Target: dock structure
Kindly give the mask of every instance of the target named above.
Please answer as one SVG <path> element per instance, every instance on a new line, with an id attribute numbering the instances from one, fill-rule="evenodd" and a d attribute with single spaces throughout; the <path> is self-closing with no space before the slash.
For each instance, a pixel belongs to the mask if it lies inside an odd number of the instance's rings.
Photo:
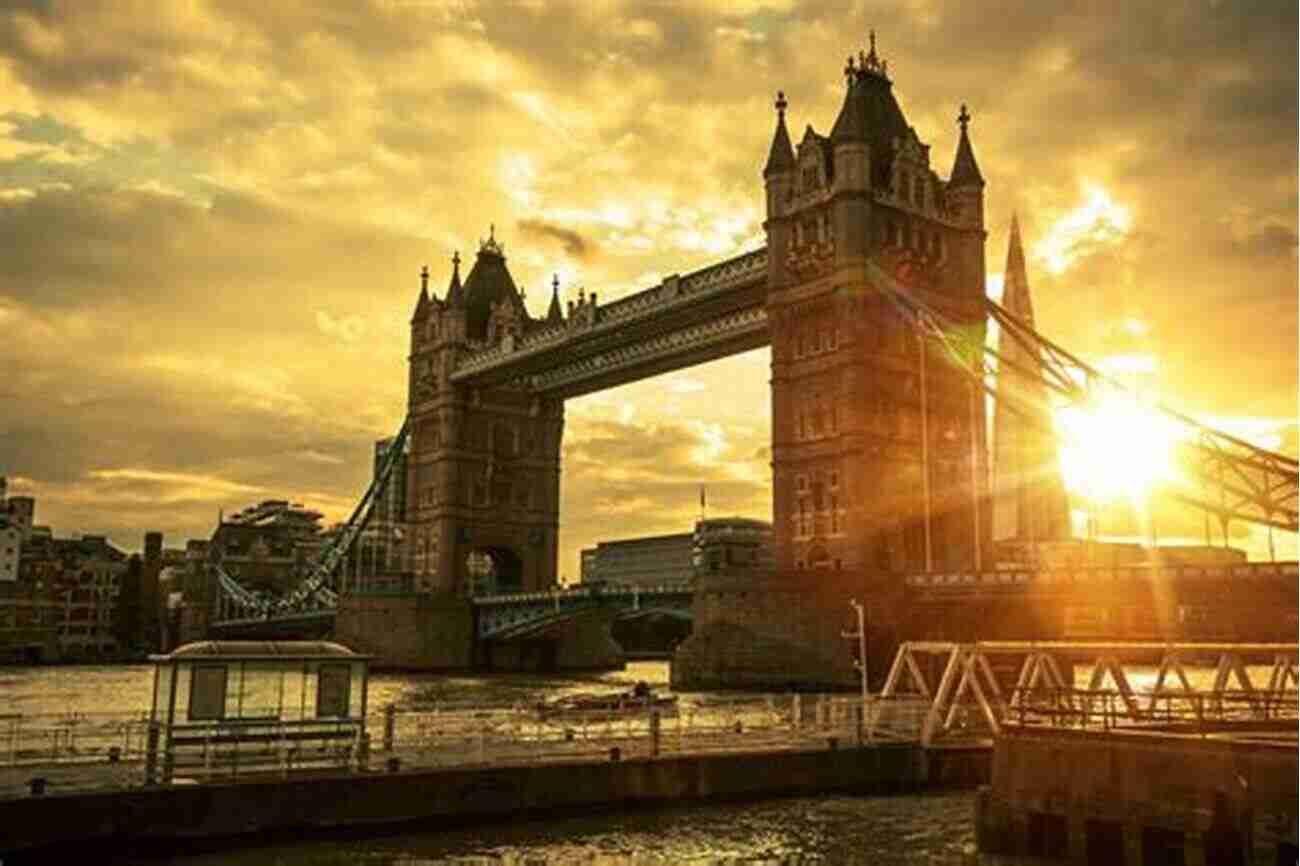
<path id="1" fill-rule="evenodd" d="M 1130 864 L 1227 862 L 1201 856 L 1223 844 L 1257 852 L 1294 847 L 1296 819 L 1297 644 L 1001 643 L 912 642 L 901 646 L 880 694 L 690 696 L 640 702 L 632 695 L 573 710 L 554 705 L 441 706 L 425 709 L 372 708 L 353 719 L 317 699 L 313 714 L 245 717 L 237 713 L 187 723 L 178 737 L 147 716 L 5 718 L 0 735 L 0 857 L 49 854 L 70 845 L 154 846 L 245 835 L 416 822 L 435 827 L 452 821 L 495 820 L 545 812 L 842 791 L 879 793 L 992 783 L 978 799 L 979 839 L 986 850 Z M 1177 848 L 1187 858 L 1159 859 Z M 1095 859 L 1120 849 L 1124 859 Z"/>

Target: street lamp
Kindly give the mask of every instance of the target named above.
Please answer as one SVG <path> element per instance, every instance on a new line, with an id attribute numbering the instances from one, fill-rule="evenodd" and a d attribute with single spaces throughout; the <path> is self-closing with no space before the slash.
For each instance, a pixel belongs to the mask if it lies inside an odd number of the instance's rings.
<path id="1" fill-rule="evenodd" d="M 857 632 L 843 632 L 842 636 L 849 639 L 856 638 L 859 643 L 859 659 L 855 666 L 859 669 L 861 677 L 861 689 L 864 707 L 869 696 L 868 687 L 868 666 L 866 640 L 866 618 L 864 606 L 852 598 L 849 603 L 856 613 L 858 624 Z"/>

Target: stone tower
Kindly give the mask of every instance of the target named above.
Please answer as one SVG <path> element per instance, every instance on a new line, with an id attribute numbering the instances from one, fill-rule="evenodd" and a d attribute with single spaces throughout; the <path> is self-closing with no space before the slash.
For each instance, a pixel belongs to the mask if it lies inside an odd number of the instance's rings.
<path id="1" fill-rule="evenodd" d="M 969 116 L 963 107 L 954 165 L 947 181 L 932 170 L 929 150 L 903 115 L 872 37 L 871 51 L 847 62 L 844 103 L 828 136 L 807 126 L 795 148 L 786 126 L 786 98 L 778 94 L 776 128 L 765 169 L 768 266 L 767 311 L 771 340 L 771 364 L 774 572 L 769 576 L 711 575 L 697 584 L 694 631 L 675 652 L 672 679 L 677 688 L 857 684 L 860 674 L 854 667 L 850 598 L 864 603 L 868 680 L 878 689 L 898 641 L 916 632 L 906 597 L 906 575 L 919 572 L 969 570 L 988 560 L 989 524 L 984 394 L 942 350 L 925 341 L 882 288 L 897 286 L 982 342 L 985 326 L 983 182 L 968 135 Z"/>
<path id="2" fill-rule="evenodd" d="M 1026 371 L 1040 371 L 1042 362 L 1038 351 L 1001 335 L 998 350 L 1004 362 L 998 374 L 997 391 L 999 398 L 995 405 L 993 438 L 995 499 L 994 516 L 994 539 L 1035 542 L 1064 540 L 1071 537 L 1069 503 L 1059 466 L 1057 438 L 1054 434 L 1047 389 L 1042 380 Z M 1034 328 L 1034 314 L 1018 222 L 1013 214 L 1004 279 L 1003 308 L 1030 328 Z"/>
<path id="3" fill-rule="evenodd" d="M 559 508 L 559 467 L 564 402 L 535 397 L 518 388 L 470 389 L 449 381 L 458 359 L 469 351 L 491 345 L 513 346 L 546 321 L 531 319 L 507 266 L 505 254 L 493 235 L 480 245 L 475 262 L 462 285 L 457 254 L 453 259 L 453 273 L 444 299 L 428 296 L 427 269 L 421 274 L 421 289 L 411 324 L 409 411 L 412 427 L 407 483 L 408 557 L 417 587 L 425 592 L 464 594 L 547 588 L 555 581 Z M 551 316 L 560 315 L 555 299 Z"/>
<path id="4" fill-rule="evenodd" d="M 847 62 L 845 100 L 829 136 L 808 127 L 794 150 L 785 125 L 786 100 L 779 96 L 777 127 L 765 172 L 769 266 L 768 312 L 772 330 L 773 485 L 777 571 L 816 575 L 819 569 L 883 575 L 932 570 L 971 569 L 988 554 L 989 522 L 984 398 L 943 352 L 931 346 L 923 359 L 921 338 L 879 289 L 885 275 L 982 342 L 985 327 L 983 182 L 968 135 L 969 114 L 962 106 L 959 143 L 948 180 L 931 169 L 929 148 L 909 125 L 893 93 L 887 67 L 876 55 L 873 33 L 871 51 Z"/>

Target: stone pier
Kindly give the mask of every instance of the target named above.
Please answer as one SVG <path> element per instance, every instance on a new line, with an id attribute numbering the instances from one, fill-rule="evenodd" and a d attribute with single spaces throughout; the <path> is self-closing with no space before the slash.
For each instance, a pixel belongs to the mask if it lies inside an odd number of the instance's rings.
<path id="1" fill-rule="evenodd" d="M 1295 863 L 1297 833 L 1297 743 L 1294 722 L 1284 729 L 1216 731 L 1200 735 L 1148 732 L 1119 734 L 1069 731 L 1016 731 L 1000 737 L 995 745 L 991 787 L 980 790 L 976 808 L 977 838 L 982 853 L 1043 858 L 1076 864 L 1101 863 L 1134 866 L 1177 863 L 1192 866 Z"/>

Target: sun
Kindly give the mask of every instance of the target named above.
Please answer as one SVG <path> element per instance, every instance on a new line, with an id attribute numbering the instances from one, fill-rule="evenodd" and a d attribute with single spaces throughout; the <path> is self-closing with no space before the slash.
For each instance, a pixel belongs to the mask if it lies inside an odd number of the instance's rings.
<path id="1" fill-rule="evenodd" d="M 1099 504 L 1127 500 L 1138 506 L 1144 506 L 1157 487 L 1175 480 L 1173 457 L 1179 435 L 1176 426 L 1162 415 L 1148 408 L 1135 395 L 1107 390 L 1087 406 L 1068 406 L 1057 409 L 1054 414 L 1060 440 L 1059 456 L 1063 477 L 1069 491 Z"/>

